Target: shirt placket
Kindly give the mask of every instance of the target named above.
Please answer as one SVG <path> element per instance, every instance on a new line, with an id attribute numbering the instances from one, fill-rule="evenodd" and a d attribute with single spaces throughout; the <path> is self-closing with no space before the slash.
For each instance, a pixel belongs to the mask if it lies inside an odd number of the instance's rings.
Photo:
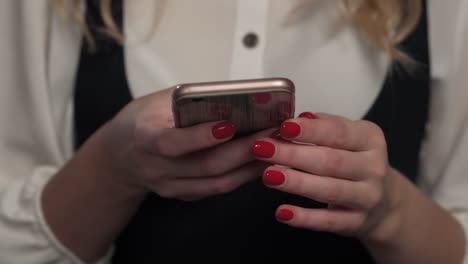
<path id="1" fill-rule="evenodd" d="M 258 78 L 263 77 L 264 73 L 264 66 L 263 68 L 266 35 L 267 27 L 267 18 L 269 0 L 237 0 L 237 14 L 234 34 L 234 41 L 230 74 L 230 79 L 239 79 Z"/>

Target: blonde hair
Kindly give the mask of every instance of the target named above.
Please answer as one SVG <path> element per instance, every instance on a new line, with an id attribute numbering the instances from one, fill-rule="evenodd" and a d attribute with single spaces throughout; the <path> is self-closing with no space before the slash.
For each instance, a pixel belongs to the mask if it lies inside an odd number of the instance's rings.
<path id="1" fill-rule="evenodd" d="M 372 44 L 382 49 L 392 58 L 401 62 L 408 63 L 412 61 L 410 57 L 405 52 L 398 49 L 398 45 L 411 33 L 418 23 L 420 19 L 422 11 L 422 5 L 421 0 L 342 0 L 352 20 L 367 37 Z"/>
<path id="2" fill-rule="evenodd" d="M 383 50 L 394 60 L 402 62 L 411 62 L 411 58 L 405 52 L 398 49 L 398 45 L 410 34 L 420 19 L 422 7 L 421 0 L 340 0 L 351 20 L 366 36 L 370 43 Z M 115 22 L 112 17 L 111 0 L 99 0 L 101 16 L 104 23 L 105 27 L 102 31 L 107 34 L 120 44 L 124 44 L 124 36 L 119 30 Z M 81 12 L 81 5 L 86 2 L 83 0 L 72 0 L 72 12 L 74 19 L 78 22 L 91 49 L 95 49 L 95 43 L 92 35 Z M 64 0 L 53 0 L 56 7 L 63 11 L 65 8 Z M 303 4 L 309 4 L 317 0 L 304 0 Z"/>
<path id="3" fill-rule="evenodd" d="M 99 0 L 100 6 L 100 14 L 104 24 L 105 28 L 100 29 L 102 33 L 106 34 L 115 40 L 118 44 L 123 45 L 124 41 L 124 36 L 120 31 L 112 16 L 111 1 L 113 0 Z M 93 36 L 88 26 L 82 13 L 82 4 L 86 4 L 85 0 L 72 0 L 71 13 L 74 19 L 78 24 L 83 32 L 85 38 L 92 52 L 96 49 L 96 44 L 94 40 Z M 52 0 L 55 8 L 57 10 L 63 15 L 66 8 L 65 4 L 65 0 Z"/>

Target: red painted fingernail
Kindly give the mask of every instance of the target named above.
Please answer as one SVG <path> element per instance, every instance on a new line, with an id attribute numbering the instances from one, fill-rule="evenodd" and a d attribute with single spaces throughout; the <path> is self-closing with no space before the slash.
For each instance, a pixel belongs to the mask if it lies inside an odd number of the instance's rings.
<path id="1" fill-rule="evenodd" d="M 294 212 L 288 209 L 281 209 L 277 211 L 276 216 L 278 220 L 283 221 L 287 221 L 291 220 L 294 216 Z"/>
<path id="2" fill-rule="evenodd" d="M 218 139 L 222 139 L 230 137 L 234 135 L 236 131 L 236 129 L 234 123 L 230 121 L 226 121 L 219 123 L 214 126 L 213 125 L 212 132 L 213 136 Z"/>
<path id="3" fill-rule="evenodd" d="M 297 123 L 291 122 L 284 122 L 281 127 L 280 134 L 281 132 L 281 136 L 288 138 L 293 138 L 297 137 L 300 133 L 301 132 L 301 128 Z"/>
<path id="4" fill-rule="evenodd" d="M 318 119 L 318 116 L 310 112 L 304 112 L 300 114 L 299 117 L 303 118 L 314 119 Z"/>
<path id="5" fill-rule="evenodd" d="M 252 149 L 253 155 L 254 155 L 261 158 L 271 158 L 274 154 L 275 150 L 275 146 L 271 143 L 266 141 L 256 141 L 253 147 L 253 151 Z"/>
<path id="6" fill-rule="evenodd" d="M 251 95 L 251 97 L 253 102 L 259 104 L 265 104 L 271 101 L 272 97 L 273 96 L 269 93 L 258 93 Z"/>
<path id="7" fill-rule="evenodd" d="M 285 180 L 285 176 L 282 172 L 273 170 L 267 170 L 264 174 L 263 180 L 266 185 L 277 186 L 283 184 Z"/>

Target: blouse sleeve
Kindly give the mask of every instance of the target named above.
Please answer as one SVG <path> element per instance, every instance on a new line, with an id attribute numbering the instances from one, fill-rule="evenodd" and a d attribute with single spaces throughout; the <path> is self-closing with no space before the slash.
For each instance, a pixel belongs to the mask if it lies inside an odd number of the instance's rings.
<path id="1" fill-rule="evenodd" d="M 0 263 L 48 264 L 83 263 L 56 238 L 46 222 L 41 207 L 41 195 L 45 185 L 66 162 L 67 157 L 73 155 L 61 142 L 70 142 L 72 133 L 65 132 L 72 124 L 71 114 L 66 111 L 69 100 L 65 99 L 71 94 L 75 61 L 79 48 L 80 31 L 68 28 L 69 23 L 52 23 L 51 19 L 59 16 L 52 16 L 53 9 L 49 0 L 26 1 L 0 1 L 0 162 Z M 66 63 L 49 65 L 50 58 L 61 58 Z M 109 249 L 109 254 L 96 263 L 108 263 L 113 250 Z M 65 34 L 50 34 L 61 29 Z M 51 25 L 65 25 L 57 30 Z M 65 55 L 56 55 L 59 50 Z M 50 74 L 56 71 L 60 69 L 59 74 Z M 66 34 L 77 36 L 74 39 Z"/>
<path id="2" fill-rule="evenodd" d="M 429 16 L 432 82 L 432 88 L 430 116 L 427 128 L 427 135 L 424 142 L 422 155 L 421 172 L 419 183 L 423 190 L 457 219 L 464 228 L 466 238 L 468 238 L 468 48 L 468 1 L 458 0 L 448 1 L 428 0 Z M 468 242 L 465 257 L 464 263 L 468 264 Z"/>
<path id="3" fill-rule="evenodd" d="M 44 166 L 36 168 L 32 174 L 21 177 L 17 180 L 2 184 L 0 192 L 0 252 L 2 263 L 36 263 L 79 264 L 84 263 L 60 243 L 46 224 L 41 208 L 41 192 L 48 180 L 56 173 L 57 169 L 53 167 Z M 112 254 L 112 249 L 108 254 L 96 263 L 102 264 L 110 262 L 110 258 Z"/>

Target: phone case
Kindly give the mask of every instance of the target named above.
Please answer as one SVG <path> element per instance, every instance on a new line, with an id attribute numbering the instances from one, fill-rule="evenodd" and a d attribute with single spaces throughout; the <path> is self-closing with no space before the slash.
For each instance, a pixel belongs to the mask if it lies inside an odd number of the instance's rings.
<path id="1" fill-rule="evenodd" d="M 269 128 L 280 126 L 283 121 L 294 116 L 294 85 L 290 80 L 282 78 L 270 78 L 266 79 L 240 80 L 215 82 L 195 83 L 177 85 L 173 92 L 173 110 L 176 127 L 186 127 L 205 122 L 225 120 L 231 120 L 236 126 L 237 131 L 236 135 L 241 136 Z"/>

